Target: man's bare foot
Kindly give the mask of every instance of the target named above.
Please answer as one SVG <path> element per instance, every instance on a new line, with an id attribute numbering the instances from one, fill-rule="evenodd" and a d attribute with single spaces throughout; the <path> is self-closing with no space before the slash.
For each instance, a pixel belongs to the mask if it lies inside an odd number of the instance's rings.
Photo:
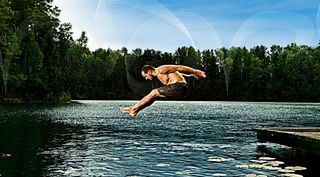
<path id="1" fill-rule="evenodd" d="M 133 109 L 130 107 L 126 107 L 128 108 L 123 108 L 120 110 L 124 113 L 126 113 L 133 117 L 136 116 L 137 112 Z"/>

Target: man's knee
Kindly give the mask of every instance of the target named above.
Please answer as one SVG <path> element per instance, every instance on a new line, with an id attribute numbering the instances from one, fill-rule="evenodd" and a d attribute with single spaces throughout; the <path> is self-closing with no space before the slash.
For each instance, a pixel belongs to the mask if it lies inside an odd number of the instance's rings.
<path id="1" fill-rule="evenodd" d="M 158 90 L 159 89 L 153 89 L 150 93 L 150 94 L 152 97 L 156 97 L 160 96 L 160 94 Z"/>

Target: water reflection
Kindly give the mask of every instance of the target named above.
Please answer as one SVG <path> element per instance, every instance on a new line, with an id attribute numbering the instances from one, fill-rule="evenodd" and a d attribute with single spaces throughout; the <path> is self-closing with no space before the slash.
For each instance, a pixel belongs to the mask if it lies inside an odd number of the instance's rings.
<path id="1" fill-rule="evenodd" d="M 302 166 L 307 168 L 307 170 L 301 170 L 297 172 L 303 176 L 318 176 L 315 174 L 319 174 L 318 164 L 320 163 L 320 155 L 305 151 L 301 149 L 294 148 L 282 145 L 275 144 L 271 143 L 263 143 L 257 147 L 257 151 L 262 155 L 271 155 L 276 158 L 285 162 L 286 162 L 286 164 L 282 166 Z"/>
<path id="2" fill-rule="evenodd" d="M 14 176 L 12 177 L 21 176 L 29 177 L 40 176 L 45 176 L 45 172 L 44 169 L 51 165 L 64 161 L 65 156 L 61 153 L 53 154 L 49 154 L 41 153 L 51 149 L 55 149 L 60 146 L 76 140 L 73 134 L 80 134 L 84 135 L 84 126 L 80 125 L 71 125 L 52 121 L 51 119 L 44 114 L 37 114 L 37 110 L 45 108 L 45 109 L 49 109 L 49 107 L 38 105 L 7 105 L 0 107 L 1 116 L 0 117 L 0 174 L 3 176 Z M 83 144 L 77 144 L 78 148 Z"/>

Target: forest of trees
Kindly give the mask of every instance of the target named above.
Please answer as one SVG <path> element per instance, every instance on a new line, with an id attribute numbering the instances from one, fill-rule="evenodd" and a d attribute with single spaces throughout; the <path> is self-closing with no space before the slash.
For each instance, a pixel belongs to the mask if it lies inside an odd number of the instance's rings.
<path id="1" fill-rule="evenodd" d="M 129 51 L 124 47 L 118 50 L 105 49 L 101 48 L 91 52 L 87 46 L 88 39 L 84 31 L 78 40 L 72 38 L 72 25 L 68 23 L 60 23 L 59 18 L 60 9 L 51 5 L 53 0 L 0 0 L 0 101 L 15 99 L 24 102 L 44 101 L 53 102 L 62 102 L 72 99 L 139 99 L 161 83 L 154 81 L 146 81 L 140 75 L 140 69 L 145 63 L 157 66 L 164 64 L 180 64 L 203 70 L 207 73 L 207 79 L 196 80 L 191 78 L 187 79 L 191 89 L 185 100 L 228 100 L 251 101 L 311 101 L 316 102 L 320 101 L 320 45 L 314 47 L 292 44 L 285 46 L 274 45 L 270 47 L 258 46 L 248 49 L 244 47 L 238 47 L 211 49 L 200 51 L 192 47 L 181 46 L 173 53 L 162 52 L 152 49 L 137 49 Z"/>

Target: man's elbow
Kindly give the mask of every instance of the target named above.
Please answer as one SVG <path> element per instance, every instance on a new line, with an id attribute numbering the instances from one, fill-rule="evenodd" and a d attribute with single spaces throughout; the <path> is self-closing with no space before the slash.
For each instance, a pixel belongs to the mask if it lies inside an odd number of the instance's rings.
<path id="1" fill-rule="evenodd" d="M 177 71 L 184 71 L 184 68 L 186 68 L 182 65 L 177 65 L 176 68 Z"/>

